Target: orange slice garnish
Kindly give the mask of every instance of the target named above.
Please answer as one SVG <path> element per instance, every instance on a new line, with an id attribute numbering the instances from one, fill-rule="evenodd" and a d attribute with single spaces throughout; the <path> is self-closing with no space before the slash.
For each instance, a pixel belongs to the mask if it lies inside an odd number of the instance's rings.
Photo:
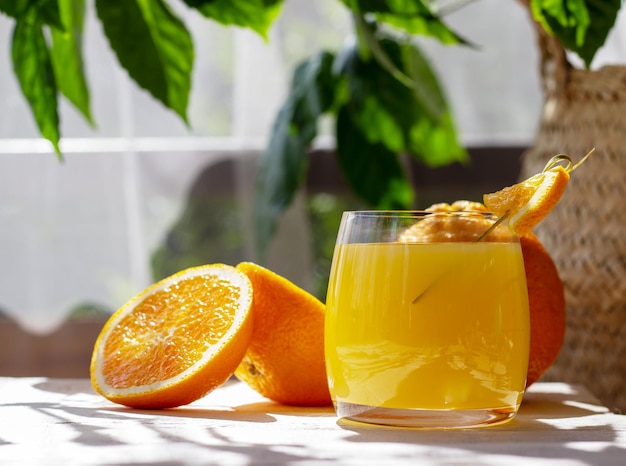
<path id="1" fill-rule="evenodd" d="M 488 210 L 500 216 L 507 216 L 510 228 L 520 236 L 527 234 L 551 211 L 558 202 L 568 184 L 571 172 L 581 165 L 593 151 L 593 149 L 574 166 L 569 156 L 562 154 L 552 157 L 542 172 L 532 176 L 526 180 L 493 193 L 483 195 L 483 201 Z M 565 161 L 565 166 L 561 165 Z"/>
<path id="2" fill-rule="evenodd" d="M 252 299 L 252 285 L 245 274 L 228 265 L 214 264 L 184 270 L 149 287 L 129 301 L 110 318 L 103 328 L 95 344 L 90 370 L 92 384 L 95 390 L 109 400 L 135 408 L 168 408 L 191 403 L 226 381 L 233 373 L 241 361 L 248 347 L 252 333 L 251 303 Z"/>
<path id="3" fill-rule="evenodd" d="M 239 263 L 237 269 L 248 275 L 253 287 L 253 298 L 252 313 L 254 317 L 254 330 L 250 345 L 241 363 L 235 372 L 235 376 L 264 396 L 281 404 L 300 406 L 320 406 L 332 404 L 326 374 L 324 354 L 324 326 L 325 306 L 318 299 L 285 278 L 259 265 L 249 262 Z"/>

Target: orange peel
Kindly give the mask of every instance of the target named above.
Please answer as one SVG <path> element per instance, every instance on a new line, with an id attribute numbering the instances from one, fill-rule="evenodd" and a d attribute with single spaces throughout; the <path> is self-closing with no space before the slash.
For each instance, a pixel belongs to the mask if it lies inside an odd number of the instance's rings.
<path id="1" fill-rule="evenodd" d="M 573 166 L 570 157 L 564 154 L 553 156 L 542 171 L 519 183 L 504 188 L 496 192 L 483 195 L 483 201 L 488 210 L 500 216 L 507 216 L 510 228 L 521 237 L 530 232 L 537 224 L 543 220 L 559 201 L 569 182 L 571 173 L 577 168 L 590 156 L 594 148 Z"/>

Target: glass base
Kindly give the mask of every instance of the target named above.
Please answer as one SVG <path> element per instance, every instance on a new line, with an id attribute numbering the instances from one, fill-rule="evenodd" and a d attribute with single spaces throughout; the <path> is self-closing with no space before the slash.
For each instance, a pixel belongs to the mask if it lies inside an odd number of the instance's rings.
<path id="1" fill-rule="evenodd" d="M 337 414 L 341 418 L 363 423 L 399 427 L 407 427 L 429 429 L 459 429 L 498 425 L 510 421 L 516 414 L 518 410 L 514 407 L 475 409 L 453 409 L 443 410 L 386 408 L 355 404 L 337 401 L 335 407 Z"/>

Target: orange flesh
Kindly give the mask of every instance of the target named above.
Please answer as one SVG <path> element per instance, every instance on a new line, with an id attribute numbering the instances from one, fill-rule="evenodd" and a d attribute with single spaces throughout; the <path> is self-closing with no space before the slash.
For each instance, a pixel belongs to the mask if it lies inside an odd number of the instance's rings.
<path id="1" fill-rule="evenodd" d="M 543 173 L 532 177 L 519 185 L 503 188 L 500 192 L 500 202 L 506 205 L 506 204 L 514 206 L 518 208 L 527 204 L 535 192 L 543 182 L 545 178 L 545 174 Z"/>
<path id="2" fill-rule="evenodd" d="M 234 286 L 228 281 L 215 276 L 205 276 L 192 277 L 156 292 L 143 300 L 109 333 L 104 350 L 105 356 L 102 369 L 105 381 L 109 386 L 119 389 L 165 381 L 181 373 L 198 362 L 209 348 L 220 340 L 229 329 L 239 306 L 239 288 Z M 171 310 L 163 312 L 166 307 Z"/>
<path id="3" fill-rule="evenodd" d="M 518 235 L 522 236 L 532 230 L 552 209 L 558 202 L 569 181 L 569 173 L 560 165 L 548 171 L 535 175 L 524 181 L 512 186 L 506 187 L 497 192 L 484 195 L 484 203 L 490 211 L 502 216 L 508 212 L 511 226 Z"/>

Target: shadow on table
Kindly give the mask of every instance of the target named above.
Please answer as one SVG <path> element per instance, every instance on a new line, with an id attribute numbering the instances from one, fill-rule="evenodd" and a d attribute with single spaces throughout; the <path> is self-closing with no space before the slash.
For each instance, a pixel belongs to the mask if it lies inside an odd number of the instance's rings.
<path id="1" fill-rule="evenodd" d="M 600 454 L 616 459 L 624 456 L 626 452 L 618 447 L 590 447 L 588 451 L 573 447 L 573 443 L 581 442 L 590 443 L 612 443 L 616 438 L 616 431 L 603 425 L 599 425 L 591 420 L 585 423 L 585 418 L 596 415 L 608 413 L 608 410 L 594 404 L 595 400 L 587 400 L 591 403 L 571 402 L 574 394 L 554 393 L 533 393 L 525 399 L 516 418 L 505 425 L 471 429 L 447 430 L 429 430 L 374 426 L 340 419 L 337 423 L 342 429 L 355 433 L 345 441 L 368 443 L 397 443 L 420 444 L 426 446 L 443 446 L 465 451 L 470 455 L 474 454 L 515 456 L 528 459 L 555 458 L 575 461 L 579 463 L 593 465 L 598 464 Z M 570 420 L 571 427 L 559 428 L 554 421 L 565 419 Z"/>
<path id="2" fill-rule="evenodd" d="M 163 445 L 171 446 L 172 451 L 170 459 L 164 460 L 163 464 L 175 464 L 177 447 L 186 450 L 201 449 L 200 454 L 212 457 L 230 454 L 240 456 L 237 462 L 244 464 L 270 464 L 274 465 L 291 464 L 309 459 L 305 438 L 301 445 L 288 442 L 284 444 L 278 436 L 275 442 L 268 443 L 267 439 L 250 442 L 250 434 L 242 437 L 240 431 L 264 432 L 268 428 L 264 425 L 277 423 L 276 415 L 335 418 L 334 410 L 330 407 L 315 408 L 286 406 L 269 401 L 261 401 L 239 405 L 210 407 L 191 405 L 165 410 L 140 410 L 110 404 L 96 394 L 88 380 L 64 380 L 54 379 L 34 383 L 33 387 L 40 390 L 63 395 L 73 399 L 62 404 L 51 402 L 36 402 L 19 405 L 48 418 L 55 424 L 62 424 L 75 432 L 71 441 L 75 445 L 94 448 L 103 447 L 111 449 L 132 447 L 137 439 L 119 434 L 120 430 L 128 433 L 139 426 L 138 432 L 143 440 L 159 449 Z M 153 434 L 146 436 L 140 429 L 147 429 Z M 174 421 L 174 417 L 186 422 Z M 238 383 L 228 381 L 226 385 Z"/>
<path id="3" fill-rule="evenodd" d="M 620 459 L 625 451 L 616 446 L 592 445 L 614 442 L 617 433 L 590 417 L 607 412 L 592 399 L 588 400 L 576 393 L 530 393 L 525 399 L 518 417 L 506 425 L 476 429 L 436 431 L 371 426 L 338 420 L 337 424 L 345 433 L 340 442 L 394 445 L 409 444 L 427 448 L 440 445 L 455 450 L 463 457 L 471 458 L 482 455 L 504 455 L 526 459 L 557 458 L 594 466 L 604 458 Z M 30 403 L 28 407 L 54 419 L 56 423 L 67 424 L 78 433 L 72 441 L 77 444 L 89 446 L 123 446 L 131 444 L 115 434 L 116 427 L 133 421 L 152 431 L 156 437 L 150 441 L 198 447 L 210 452 L 241 455 L 249 459 L 249 464 L 288 464 L 308 459 L 306 442 L 282 444 L 280 440 L 270 444 L 260 441 L 239 441 L 238 429 L 258 429 L 258 425 L 278 422 L 276 416 L 335 417 L 333 408 L 297 408 L 264 401 L 216 409 L 190 406 L 160 411 L 132 409 L 105 404 L 94 409 L 92 398 L 84 407 L 79 404 L 61 406 L 54 403 Z M 37 384 L 37 388 L 73 396 L 77 394 L 76 382 L 66 384 L 56 381 Z M 190 422 L 184 427 L 198 434 L 192 438 L 175 428 L 175 423 L 159 423 L 154 417 L 187 418 Z M 80 396 L 94 395 L 90 385 L 80 386 Z M 583 442 L 587 451 L 571 445 Z M 565 424 L 568 428 L 559 429 L 556 425 Z"/>
<path id="4" fill-rule="evenodd" d="M 314 407 L 296 406 L 289 406 L 267 400 L 241 405 L 234 405 L 230 408 L 216 409 L 197 407 L 192 404 L 171 409 L 157 410 L 146 410 L 130 408 L 118 405 L 106 405 L 98 410 L 103 412 L 124 413 L 135 415 L 147 415 L 154 416 L 199 418 L 221 420 L 251 422 L 276 422 L 275 414 L 291 416 L 322 416 L 335 417 L 335 412 L 331 406 Z M 56 379 L 35 384 L 34 388 L 51 392 L 72 395 L 77 393 L 96 394 L 88 380 L 69 380 Z M 239 384 L 238 380 L 227 381 L 224 385 Z"/>
<path id="5" fill-rule="evenodd" d="M 286 452 L 280 443 L 269 445 L 261 443 L 240 442 L 236 439 L 237 425 L 224 432 L 224 421 L 231 425 L 232 421 L 241 422 L 242 425 L 275 422 L 275 418 L 263 411 L 260 403 L 250 409 L 246 407 L 239 411 L 218 410 L 197 408 L 179 408 L 167 410 L 140 410 L 114 406 L 92 407 L 69 406 L 46 402 L 4 404 L 3 407 L 23 407 L 48 417 L 56 424 L 62 424 L 76 433 L 70 442 L 84 447 L 101 448 L 129 447 L 136 444 L 136 439 L 120 437 L 115 431 L 120 428 L 128 433 L 128 423 L 134 422 L 151 431 L 154 435 L 140 441 L 154 445 L 155 450 L 167 444 L 173 449 L 180 445 L 185 449 L 196 447 L 204 450 L 204 455 L 234 454 L 248 459 L 242 462 L 241 458 L 236 462 L 244 464 L 270 464 L 274 465 L 291 464 L 306 459 L 304 454 Z M 197 431 L 195 438 L 190 437 L 188 430 L 178 429 L 174 423 L 168 427 L 155 421 L 155 417 L 178 417 L 196 421 L 188 427 Z M 182 460 L 179 464 L 170 457 L 161 461 L 145 463 L 152 465 L 166 464 L 170 465 L 188 464 Z M 0 447 L 4 442 L 0 438 Z"/>

